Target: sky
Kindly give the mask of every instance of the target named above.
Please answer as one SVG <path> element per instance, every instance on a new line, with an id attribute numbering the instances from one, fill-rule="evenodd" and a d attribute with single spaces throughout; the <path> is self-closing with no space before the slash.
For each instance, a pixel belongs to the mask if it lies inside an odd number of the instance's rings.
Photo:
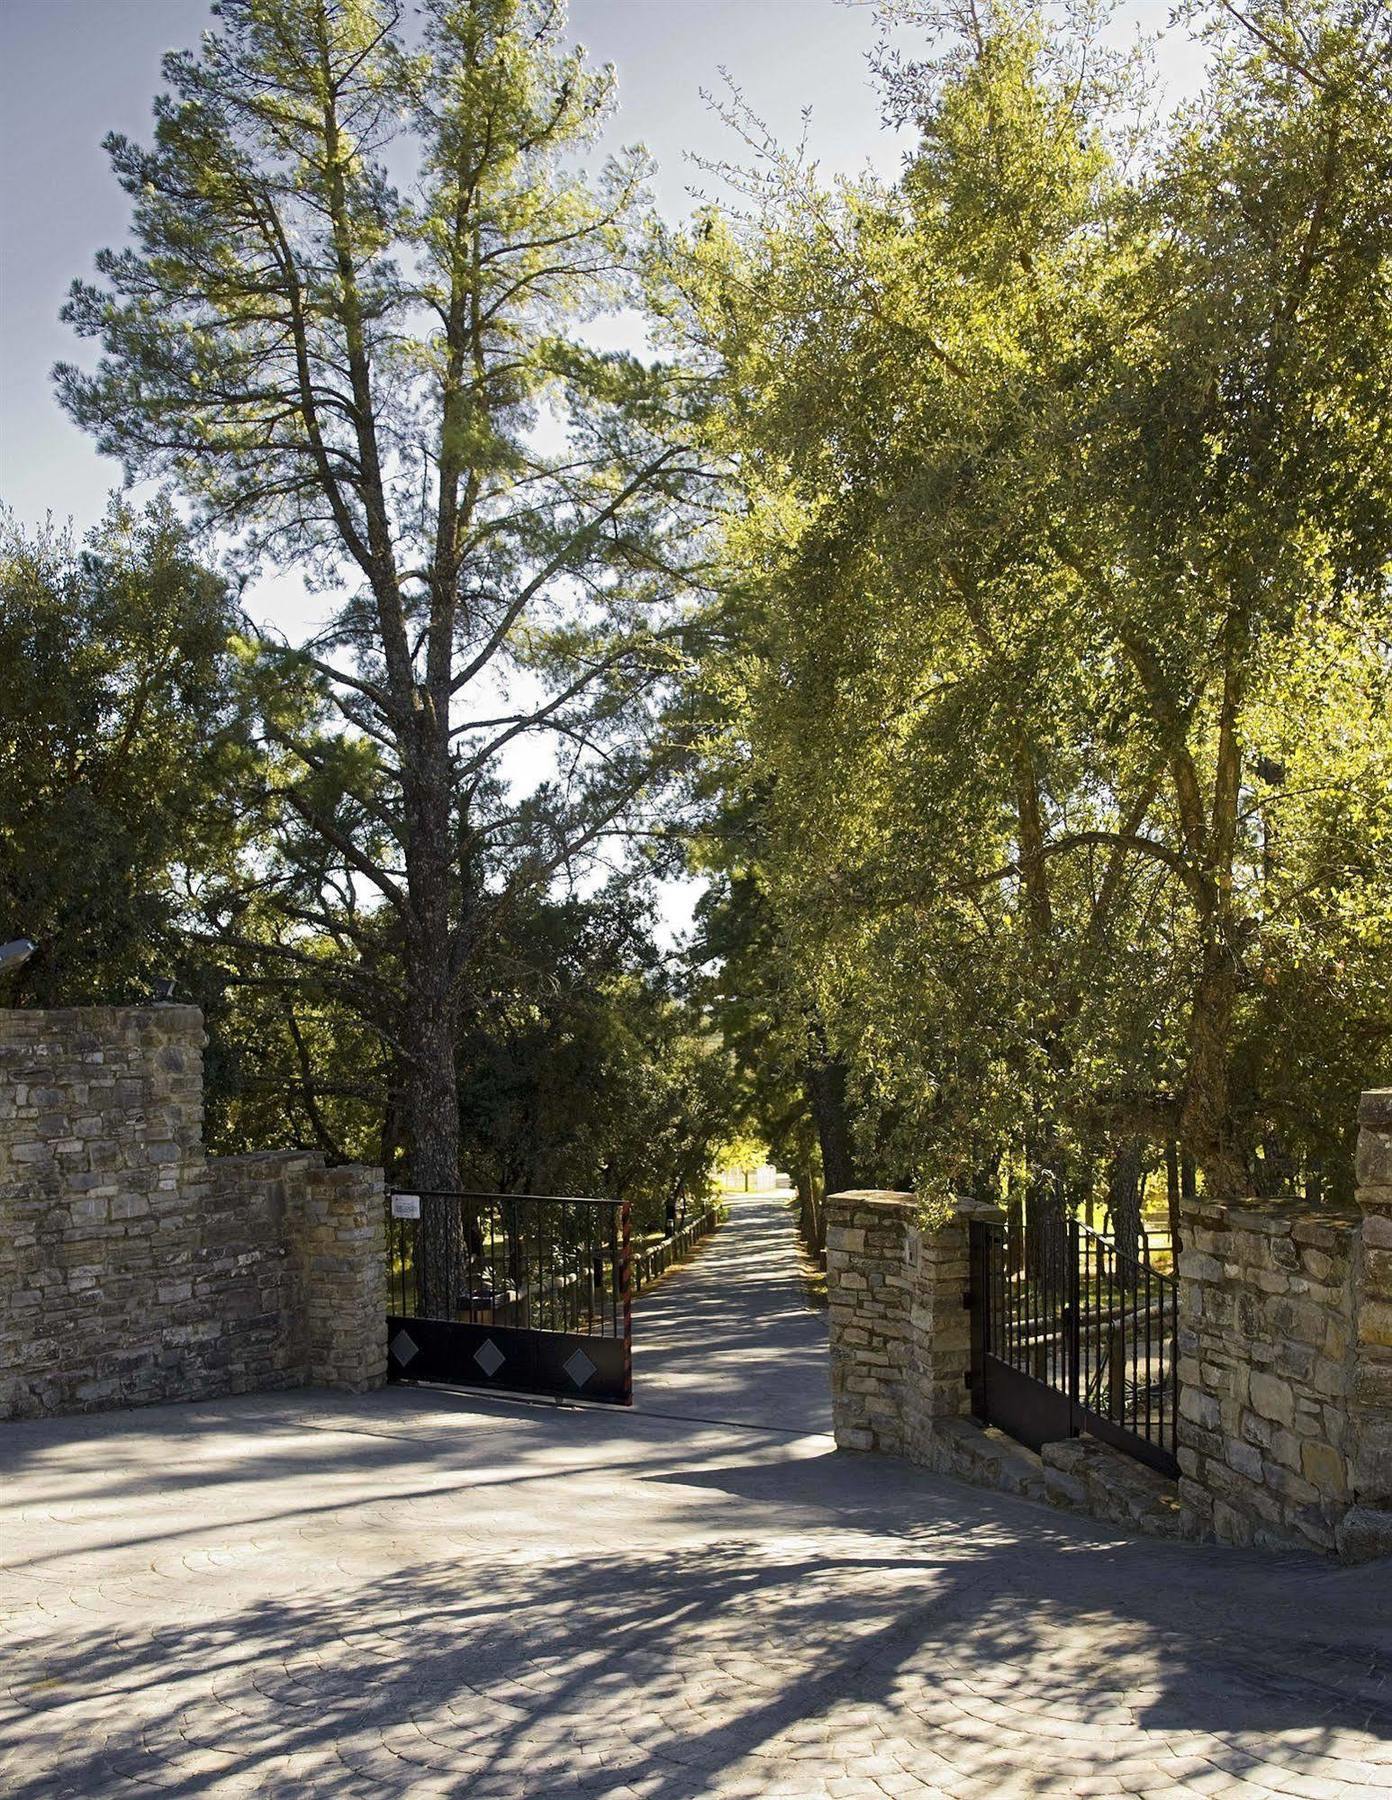
<path id="1" fill-rule="evenodd" d="M 128 201 L 110 173 L 100 140 L 113 129 L 145 142 L 165 50 L 192 46 L 211 21 L 206 0 L 0 0 L 0 500 L 28 527 L 51 515 L 83 532 L 97 522 L 122 475 L 57 407 L 49 372 L 59 358 L 91 363 L 97 348 L 77 341 L 57 317 L 70 282 L 90 275 L 96 250 L 124 240 Z M 780 140 L 796 141 L 810 106 L 809 146 L 826 176 L 871 168 L 892 176 L 904 144 L 883 128 L 865 59 L 878 34 L 872 7 L 829 0 L 571 0 L 571 33 L 597 61 L 617 64 L 621 105 L 611 142 L 643 142 L 656 160 L 655 200 L 669 219 L 684 213 L 707 178 L 689 158 L 738 157 L 739 147 L 701 93 L 721 88 L 724 67 Z M 266 577 L 243 596 L 249 611 L 293 639 L 302 635 L 322 610 L 294 577 Z M 1158 61 L 1171 98 L 1184 98 L 1197 85 L 1202 63 L 1194 46 L 1172 34 Z M 1122 0 L 1118 31 L 1161 31 L 1168 18 L 1169 0 Z"/>

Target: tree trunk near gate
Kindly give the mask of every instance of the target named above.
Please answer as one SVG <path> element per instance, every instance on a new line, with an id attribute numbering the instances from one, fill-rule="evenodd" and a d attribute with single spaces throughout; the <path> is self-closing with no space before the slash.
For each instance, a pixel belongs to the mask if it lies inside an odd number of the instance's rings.
<path id="1" fill-rule="evenodd" d="M 1181 1215 L 1181 1173 L 1179 1147 L 1177 1142 L 1172 1138 L 1167 1141 L 1166 1154 L 1167 1207 L 1173 1265 L 1177 1267 L 1177 1259 L 1182 1250 L 1180 1225 Z"/>
<path id="2" fill-rule="evenodd" d="M 851 1189 L 855 1184 L 851 1137 L 846 1098 L 846 1064 L 840 1055 L 812 1055 L 804 1071 L 804 1084 L 821 1154 L 825 1194 L 831 1194 Z"/>
<path id="3" fill-rule="evenodd" d="M 1117 1285 L 1124 1289 L 1134 1284 L 1136 1267 L 1140 1259 L 1142 1152 L 1139 1140 L 1131 1139 L 1124 1142 L 1111 1156 L 1108 1171 L 1108 1195 L 1113 1237 L 1117 1252 L 1116 1267 Z"/>
<path id="4" fill-rule="evenodd" d="M 423 1191 L 450 1192 L 458 1189 L 460 1124 L 457 1065 L 459 1007 L 454 976 L 455 931 L 451 917 L 451 786 L 449 766 L 447 697 L 417 719 L 414 741 L 415 761 L 407 782 L 408 820 L 406 855 L 411 912 L 407 961 L 406 1043 L 408 1047 L 403 1102 L 413 1186 Z M 422 1309 L 430 1317 L 447 1317 L 460 1290 L 464 1236 L 457 1202 L 424 1204 L 416 1241 Z"/>

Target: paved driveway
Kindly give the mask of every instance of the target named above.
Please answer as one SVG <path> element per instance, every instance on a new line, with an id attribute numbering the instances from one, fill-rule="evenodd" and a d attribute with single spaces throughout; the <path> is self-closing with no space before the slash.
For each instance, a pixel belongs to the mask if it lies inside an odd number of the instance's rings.
<path id="1" fill-rule="evenodd" d="M 1392 1790 L 1392 1572 L 1141 1542 L 872 1458 L 836 1456 L 828 1439 L 822 1323 L 803 1307 L 782 1203 L 757 1198 L 638 1311 L 640 1408 L 629 1414 L 395 1388 L 360 1400 L 314 1393 L 0 1427 L 0 1787 L 7 1800 L 122 1794 L 622 1797 L 1101 1794 L 1386 1795 Z"/>

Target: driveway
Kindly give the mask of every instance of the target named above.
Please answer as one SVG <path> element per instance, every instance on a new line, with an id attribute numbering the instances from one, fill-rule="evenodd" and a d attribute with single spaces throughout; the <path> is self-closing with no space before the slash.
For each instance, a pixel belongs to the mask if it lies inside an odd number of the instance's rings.
<path id="1" fill-rule="evenodd" d="M 0 1793 L 13 1800 L 144 1794 L 615 1797 L 1156 1794 L 1386 1796 L 1392 1789 L 1392 1571 L 1141 1541 L 876 1458 L 836 1455 L 830 1442 L 823 1321 L 805 1306 L 785 1202 L 753 1196 L 695 1258 L 638 1304 L 633 1412 L 399 1388 L 356 1399 L 315 1391 L 0 1426 Z"/>

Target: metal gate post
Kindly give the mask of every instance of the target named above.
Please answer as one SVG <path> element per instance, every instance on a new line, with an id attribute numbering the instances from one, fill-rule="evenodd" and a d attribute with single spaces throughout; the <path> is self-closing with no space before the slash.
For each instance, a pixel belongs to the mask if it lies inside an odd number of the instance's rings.
<path id="1" fill-rule="evenodd" d="M 1083 1430 L 1081 1400 L 1081 1298 L 1079 1272 L 1080 1235 L 1076 1215 L 1070 1214 L 1068 1222 L 1068 1253 L 1069 1261 L 1067 1313 L 1066 1317 L 1070 1420 L 1070 1435 L 1080 1435 Z"/>
<path id="2" fill-rule="evenodd" d="M 1076 1438 L 1082 1434 L 1082 1322 L 1082 1288 L 1079 1281 L 1079 1223 L 1074 1212 L 1068 1215 L 1068 1433 Z"/>
<path id="3" fill-rule="evenodd" d="M 631 1276 L 631 1203 L 625 1199 L 620 1209 L 621 1228 L 620 1282 L 622 1302 L 624 1359 L 623 1388 L 623 1404 L 632 1404 L 632 1299 Z"/>

